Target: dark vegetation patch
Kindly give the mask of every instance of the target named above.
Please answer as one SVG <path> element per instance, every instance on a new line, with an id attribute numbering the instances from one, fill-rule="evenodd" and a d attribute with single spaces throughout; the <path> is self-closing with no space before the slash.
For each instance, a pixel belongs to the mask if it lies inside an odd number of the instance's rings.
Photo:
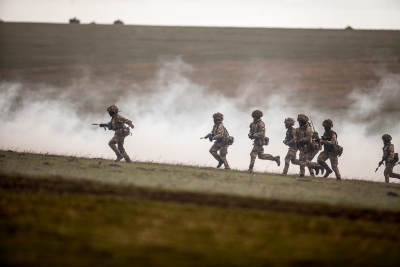
<path id="1" fill-rule="evenodd" d="M 44 162 L 43 165 L 50 165 L 50 163 L 48 162 Z"/>
<path id="2" fill-rule="evenodd" d="M 387 196 L 392 197 L 397 197 L 400 196 L 396 193 L 392 192 L 388 192 L 387 195 Z"/>
<path id="3" fill-rule="evenodd" d="M 108 164 L 109 166 L 114 167 L 122 167 L 120 165 L 116 164 L 115 164 L 111 163 L 113 164 Z"/>
<path id="4" fill-rule="evenodd" d="M 101 183 L 87 180 L 77 180 L 34 177 L 30 177 L 19 175 L 0 174 L 0 186 L 1 190 L 8 190 L 18 192 L 39 192 L 45 194 L 59 194 L 63 195 L 72 194 L 99 195 L 108 195 L 113 196 L 128 197 L 139 200 L 151 200 L 184 204 L 193 204 L 203 206 L 213 206 L 227 208 L 234 208 L 264 210 L 296 214 L 300 214 L 316 216 L 324 216 L 336 218 L 345 218 L 351 220 L 361 220 L 377 222 L 396 223 L 400 222 L 400 212 L 336 206 L 316 203 L 303 203 L 292 201 L 286 201 L 270 199 L 259 199 L 248 197 L 233 196 L 221 194 L 213 194 L 189 192 L 180 191 L 180 192 L 169 191 L 160 189 L 153 189 L 129 185 L 125 186 Z"/>

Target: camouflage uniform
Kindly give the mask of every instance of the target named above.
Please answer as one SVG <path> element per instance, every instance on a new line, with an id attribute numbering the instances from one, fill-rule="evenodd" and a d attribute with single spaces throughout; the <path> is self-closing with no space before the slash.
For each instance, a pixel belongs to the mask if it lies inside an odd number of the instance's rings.
<path id="1" fill-rule="evenodd" d="M 218 168 L 220 168 L 224 163 L 225 169 L 230 169 L 230 167 L 227 161 L 226 156 L 228 153 L 228 145 L 229 147 L 228 140 L 229 135 L 228 133 L 222 122 L 224 116 L 220 113 L 216 113 L 213 115 L 214 121 L 214 125 L 211 134 L 212 139 L 209 140 L 215 140 L 214 144 L 213 145 L 210 149 L 209 151 L 219 163 L 217 167 Z M 219 154 L 217 153 L 219 150 Z"/>
<path id="2" fill-rule="evenodd" d="M 265 123 L 261 120 L 262 112 L 256 109 L 252 114 L 254 121 L 250 125 L 250 130 L 248 135 L 250 139 L 254 139 L 253 148 L 250 154 L 251 159 L 248 172 L 252 174 L 252 172 L 257 154 L 259 159 L 265 160 L 269 160 L 277 162 L 278 166 L 280 165 L 280 156 L 275 157 L 269 154 L 264 154 L 264 150 L 263 146 L 268 144 L 266 139 L 265 132 Z"/>
<path id="3" fill-rule="evenodd" d="M 328 119 L 323 122 L 325 130 L 323 137 L 324 140 L 320 140 L 324 147 L 324 151 L 322 151 L 318 157 L 318 162 L 326 171 L 324 178 L 328 177 L 331 172 L 332 174 L 332 169 L 335 173 L 337 180 L 341 180 L 341 176 L 340 172 L 338 168 L 338 164 L 337 143 L 337 135 L 332 129 L 333 125 L 332 120 Z M 329 158 L 332 168 L 333 169 L 329 168 L 326 162 Z"/>
<path id="4" fill-rule="evenodd" d="M 130 131 L 129 127 L 126 127 L 125 124 L 129 125 L 132 128 L 134 128 L 132 121 L 127 119 L 122 116 L 118 115 L 118 109 L 115 105 L 111 105 L 107 110 L 112 118 L 108 125 L 108 129 L 115 131 L 114 137 L 108 143 L 111 148 L 116 154 L 117 158 L 116 161 L 120 161 L 123 157 L 127 163 L 132 161 L 124 149 L 124 141 L 125 137 L 129 135 Z M 117 148 L 116 143 L 118 146 Z"/>
<path id="5" fill-rule="evenodd" d="M 282 174 L 285 175 L 287 174 L 290 164 L 290 162 L 295 165 L 300 165 L 300 163 L 296 156 L 298 150 L 297 145 L 296 143 L 292 143 L 289 145 L 287 144 L 294 138 L 296 130 L 293 127 L 294 123 L 295 123 L 294 119 L 290 118 L 286 118 L 284 123 L 287 129 L 286 134 L 285 140 L 283 142 L 284 144 L 289 146 L 289 147 L 287 154 L 285 158 L 285 166 Z"/>
<path id="6" fill-rule="evenodd" d="M 389 183 L 389 177 L 391 178 L 395 178 L 400 179 L 400 174 L 395 173 L 393 172 L 393 168 L 396 164 L 394 160 L 394 145 L 390 143 L 392 138 L 390 135 L 386 134 L 382 136 L 382 140 L 384 141 L 383 154 L 382 160 L 385 162 L 385 167 L 386 165 L 384 172 L 385 179 L 385 183 Z"/>
<path id="7" fill-rule="evenodd" d="M 309 155 L 311 151 L 312 139 L 312 135 L 313 133 L 310 126 L 307 122 L 308 122 L 308 117 L 301 113 L 298 117 L 298 121 L 300 125 L 295 131 L 294 138 L 287 144 L 290 145 L 296 143 L 300 152 L 299 158 L 300 168 L 300 177 L 304 177 L 305 173 L 305 168 L 306 166 L 313 169 L 317 169 L 319 172 L 320 166 L 316 163 L 312 163 L 314 162 L 309 161 Z"/>
<path id="8" fill-rule="evenodd" d="M 320 142 L 320 138 L 319 137 L 318 132 L 314 132 L 313 134 L 311 148 L 309 153 L 308 154 L 308 160 L 311 162 L 318 153 L 322 148 L 322 146 Z M 315 176 L 314 171 L 312 168 L 308 167 L 310 175 L 313 176 Z M 323 175 L 324 170 L 325 169 L 321 168 Z"/>

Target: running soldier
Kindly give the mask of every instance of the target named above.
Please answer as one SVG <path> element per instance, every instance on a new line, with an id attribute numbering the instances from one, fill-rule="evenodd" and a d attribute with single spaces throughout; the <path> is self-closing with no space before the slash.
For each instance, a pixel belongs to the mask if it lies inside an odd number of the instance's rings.
<path id="1" fill-rule="evenodd" d="M 130 131 L 129 127 L 126 127 L 125 124 L 129 125 L 133 130 L 134 126 L 131 121 L 118 114 L 119 110 L 115 105 L 113 105 L 109 107 L 108 106 L 107 110 L 109 114 L 112 118 L 110 122 L 104 126 L 111 130 L 115 131 L 114 137 L 108 143 L 111 148 L 116 154 L 117 158 L 116 158 L 115 162 L 118 162 L 124 158 L 127 163 L 132 162 L 130 158 L 126 152 L 124 148 L 124 141 L 125 137 L 129 135 Z M 116 143 L 118 146 L 117 148 Z"/>
<path id="2" fill-rule="evenodd" d="M 311 151 L 312 137 L 313 133 L 309 124 L 308 121 L 309 120 L 307 116 L 303 114 L 299 114 L 297 120 L 300 126 L 296 129 L 294 138 L 286 144 L 291 145 L 297 143 L 298 148 L 300 152 L 299 158 L 300 168 L 300 177 L 304 177 L 305 173 L 305 168 L 306 166 L 312 169 L 316 169 L 316 173 L 318 176 L 319 170 L 322 170 L 322 167 L 316 163 L 311 162 L 309 159 L 309 155 Z"/>
<path id="3" fill-rule="evenodd" d="M 389 134 L 385 134 L 382 136 L 383 144 L 384 142 L 383 153 L 382 162 L 385 162 L 385 166 L 386 166 L 384 171 L 385 183 L 389 183 L 389 177 L 391 178 L 395 178 L 400 179 L 400 174 L 398 174 L 393 172 L 393 168 L 396 164 L 396 163 L 399 159 L 397 153 L 394 153 L 394 146 L 391 142 L 392 138 Z"/>
<path id="4" fill-rule="evenodd" d="M 259 159 L 275 161 L 279 167 L 280 165 L 280 156 L 275 157 L 269 154 L 264 154 L 264 150 L 263 146 L 268 144 L 269 139 L 265 135 L 265 125 L 261 118 L 263 114 L 260 110 L 256 110 L 252 112 L 253 121 L 250 125 L 250 131 L 248 135 L 250 139 L 254 140 L 253 144 L 253 148 L 250 154 L 251 158 L 250 164 L 249 166 L 248 173 L 253 173 L 253 169 L 256 157 L 258 156 Z"/>
<path id="5" fill-rule="evenodd" d="M 229 138 L 229 134 L 222 122 L 224 118 L 222 113 L 217 113 L 213 114 L 214 125 L 211 133 L 204 137 L 204 139 L 208 138 L 211 143 L 214 139 L 215 141 L 213 145 L 209 151 L 214 157 L 218 162 L 217 168 L 220 168 L 224 164 L 225 169 L 231 169 L 227 161 L 226 156 L 228 154 Z M 219 150 L 219 154 L 217 153 Z"/>
<path id="6" fill-rule="evenodd" d="M 341 180 L 341 176 L 340 172 L 338 168 L 338 153 L 337 134 L 330 128 L 333 128 L 333 122 L 329 119 L 325 119 L 322 124 L 325 130 L 321 143 L 324 147 L 324 151 L 322 151 L 318 157 L 318 162 L 326 171 L 324 177 L 326 178 L 332 173 L 332 169 L 335 173 L 336 177 L 336 180 Z M 325 161 L 329 158 L 332 167 L 331 170 Z"/>
<path id="7" fill-rule="evenodd" d="M 287 129 L 286 134 L 285 140 L 282 142 L 289 147 L 287 154 L 285 158 L 285 166 L 282 175 L 287 175 L 288 170 L 290 165 L 290 162 L 295 165 L 300 165 L 300 161 L 296 158 L 297 150 L 298 152 L 297 144 L 295 143 L 287 144 L 294 138 L 296 129 L 294 128 L 293 127 L 296 121 L 292 118 L 286 118 L 284 122 L 286 129 Z"/>

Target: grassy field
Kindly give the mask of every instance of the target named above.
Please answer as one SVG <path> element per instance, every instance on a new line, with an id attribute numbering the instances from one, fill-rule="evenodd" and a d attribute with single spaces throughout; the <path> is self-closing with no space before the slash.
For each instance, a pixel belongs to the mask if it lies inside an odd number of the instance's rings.
<path id="1" fill-rule="evenodd" d="M 322 96 L 330 96 L 329 106 L 339 108 L 347 104 L 342 97 L 355 88 L 366 86 L 379 80 L 378 70 L 385 69 L 389 72 L 400 73 L 400 35 L 398 31 L 386 31 L 279 29 L 256 29 L 189 27 L 122 26 L 106 25 L 67 25 L 16 23 L 1 23 L 0 28 L 0 79 L 4 81 L 17 81 L 29 84 L 49 84 L 63 87 L 71 84 L 79 77 L 85 78 L 89 75 L 98 82 L 98 88 L 103 84 L 98 81 L 112 85 L 114 91 L 125 90 L 133 83 L 141 83 L 153 78 L 161 59 L 171 57 L 180 56 L 195 69 L 189 76 L 193 82 L 207 85 L 211 91 L 218 91 L 227 95 L 234 95 L 243 90 L 243 85 L 253 80 L 257 81 L 260 92 L 275 90 L 282 88 L 294 88 L 298 94 L 292 101 L 301 100 L 312 95 L 319 101 Z"/>
<path id="2" fill-rule="evenodd" d="M 1 151 L 0 156 L 0 262 L 8 266 L 174 266 L 336 266 L 340 265 L 359 266 L 397 266 L 400 262 L 400 215 L 399 186 L 359 181 L 347 181 L 337 182 L 332 179 L 284 177 L 270 174 L 260 174 L 248 175 L 239 171 L 227 171 L 208 168 L 137 162 L 131 164 L 117 163 L 103 159 L 91 159 Z"/>

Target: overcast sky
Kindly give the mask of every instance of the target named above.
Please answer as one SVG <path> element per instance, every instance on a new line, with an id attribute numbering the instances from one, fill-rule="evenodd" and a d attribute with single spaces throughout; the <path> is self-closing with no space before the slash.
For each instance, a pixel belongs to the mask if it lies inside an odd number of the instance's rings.
<path id="1" fill-rule="evenodd" d="M 0 0 L 0 19 L 4 21 L 23 22 L 34 22 L 67 23 L 70 18 L 77 17 L 83 23 L 95 22 L 101 24 L 110 24 L 115 20 L 120 19 L 126 24 L 155 25 L 204 26 L 262 27 L 307 28 L 343 28 L 349 26 L 358 29 L 400 29 L 400 0 L 279 0 L 144 0 Z"/>

